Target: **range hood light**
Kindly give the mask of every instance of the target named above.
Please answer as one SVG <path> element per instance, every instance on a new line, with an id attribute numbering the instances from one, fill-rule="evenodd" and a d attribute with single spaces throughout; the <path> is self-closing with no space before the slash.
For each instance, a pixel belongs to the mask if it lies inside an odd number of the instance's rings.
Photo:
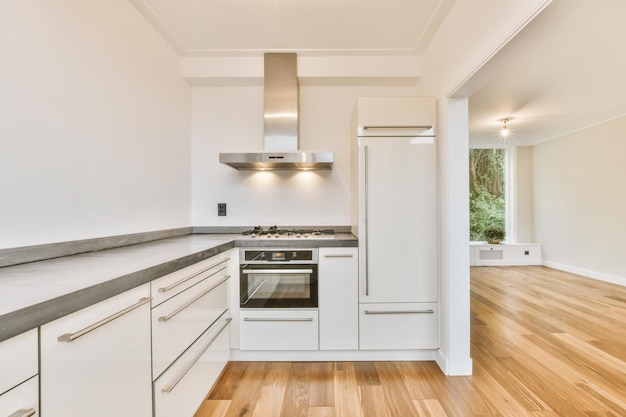
<path id="1" fill-rule="evenodd" d="M 292 152 L 264 152 L 242 153 L 220 153 L 220 162 L 239 170 L 327 170 L 332 169 L 333 163 L 333 153 L 321 152 L 315 152 L 296 151 Z"/>
<path id="2" fill-rule="evenodd" d="M 297 57 L 295 53 L 269 53 L 264 55 L 264 121 L 265 135 L 263 152 L 227 153 L 220 153 L 219 158 L 220 162 L 239 170 L 332 170 L 334 157 L 333 152 L 322 152 L 300 151 L 298 145 L 298 134 L 299 130 L 298 117 L 299 105 L 298 101 L 299 91 L 297 76 Z"/>
<path id="3" fill-rule="evenodd" d="M 291 118 L 295 119 L 299 118 L 297 113 L 275 113 L 273 114 L 265 114 L 264 117 L 265 119 L 284 118 Z"/>

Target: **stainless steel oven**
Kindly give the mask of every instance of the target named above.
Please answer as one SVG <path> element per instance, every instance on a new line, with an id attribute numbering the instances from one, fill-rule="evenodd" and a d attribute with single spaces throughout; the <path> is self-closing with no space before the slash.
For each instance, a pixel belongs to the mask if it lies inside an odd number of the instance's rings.
<path id="1" fill-rule="evenodd" d="M 297 248 L 287 249 L 243 248 L 240 252 L 240 308 L 318 308 L 318 250 Z"/>

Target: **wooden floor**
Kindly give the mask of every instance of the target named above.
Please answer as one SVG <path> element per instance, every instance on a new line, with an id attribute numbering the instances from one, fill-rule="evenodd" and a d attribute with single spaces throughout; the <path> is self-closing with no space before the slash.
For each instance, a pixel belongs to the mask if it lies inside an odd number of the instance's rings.
<path id="1" fill-rule="evenodd" d="M 434 362 L 361 362 L 291 363 L 233 362 L 228 365 L 221 379 L 197 412 L 196 417 L 469 417 L 477 416 L 588 417 L 626 417 L 626 288 L 580 277 L 544 267 L 528 266 L 524 267 L 474 267 L 471 272 L 471 315 L 472 321 L 471 352 L 474 368 L 472 377 L 445 377 Z"/>

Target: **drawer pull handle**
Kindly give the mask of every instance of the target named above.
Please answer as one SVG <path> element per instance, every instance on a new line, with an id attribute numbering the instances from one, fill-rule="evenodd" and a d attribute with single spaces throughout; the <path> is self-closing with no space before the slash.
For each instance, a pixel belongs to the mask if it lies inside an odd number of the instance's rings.
<path id="1" fill-rule="evenodd" d="M 371 315 L 380 314 L 433 314 L 435 310 L 429 309 L 427 310 L 399 310 L 395 311 L 391 310 L 384 310 L 376 311 L 364 310 L 365 314 Z"/>
<path id="2" fill-rule="evenodd" d="M 310 269 L 245 269 L 241 271 L 244 274 L 312 274 L 314 270 Z"/>
<path id="3" fill-rule="evenodd" d="M 230 275 L 227 275 L 226 277 L 203 292 L 187 302 L 175 309 L 174 311 L 167 315 L 159 317 L 158 320 L 160 322 L 165 322 L 169 320 L 194 303 L 230 278 Z"/>
<path id="4" fill-rule="evenodd" d="M 222 332 L 231 322 L 232 318 L 227 318 L 224 324 L 209 341 L 201 350 L 181 372 L 178 377 L 174 379 L 171 383 L 163 387 L 161 390 L 162 393 L 170 393 L 196 363 L 200 358 L 208 349 Z"/>
<path id="5" fill-rule="evenodd" d="M 327 254 L 323 256 L 326 258 L 352 258 L 353 256 L 353 254 Z"/>
<path id="6" fill-rule="evenodd" d="M 203 269 L 188 276 L 166 287 L 160 288 L 157 291 L 162 293 L 167 292 L 189 280 L 215 267 L 221 264 L 230 260 L 230 258 L 228 257 L 224 259 Z M 227 267 L 225 267 L 215 272 L 216 273 L 221 271 Z"/>
<path id="7" fill-rule="evenodd" d="M 363 233 L 364 237 L 363 241 L 364 247 L 363 249 L 365 258 L 365 269 L 364 273 L 365 285 L 365 296 L 369 296 L 369 232 L 368 228 L 369 222 L 369 155 L 369 149 L 367 145 L 363 145 L 363 161 L 364 183 L 364 199 L 363 210 L 364 214 L 363 218 L 364 228 Z"/>
<path id="8" fill-rule="evenodd" d="M 379 129 L 386 130 L 427 130 L 432 129 L 432 125 L 413 125 L 411 126 L 363 126 L 364 131 L 365 130 L 375 130 Z"/>
<path id="9" fill-rule="evenodd" d="M 35 415 L 37 411 L 33 408 L 29 408 L 31 409 L 21 409 L 9 415 L 8 417 L 30 417 Z"/>
<path id="10" fill-rule="evenodd" d="M 98 328 L 103 326 L 116 319 L 148 303 L 152 300 L 152 297 L 143 297 L 145 298 L 140 298 L 138 302 L 124 309 L 89 326 L 85 328 L 74 333 L 67 333 L 60 336 L 56 339 L 60 342 L 71 342 L 85 335 Z"/>
<path id="11" fill-rule="evenodd" d="M 256 318 L 246 317 L 245 316 L 244 321 L 253 322 L 309 322 L 313 321 L 313 318 L 260 318 Z"/>

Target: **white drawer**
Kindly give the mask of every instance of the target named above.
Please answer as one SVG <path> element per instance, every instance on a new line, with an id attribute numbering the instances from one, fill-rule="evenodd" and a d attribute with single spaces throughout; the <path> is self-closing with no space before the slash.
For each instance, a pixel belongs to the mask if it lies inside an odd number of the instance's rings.
<path id="1" fill-rule="evenodd" d="M 39 396 L 38 377 L 36 376 L 23 383 L 0 396 L 0 417 L 13 416 L 15 412 L 17 416 L 39 416 L 39 409 L 38 400 Z"/>
<path id="2" fill-rule="evenodd" d="M 165 372 L 154 382 L 154 404 L 156 417 L 192 417 L 215 382 L 219 377 L 230 356 L 229 317 L 223 317 L 210 328 Z"/>
<path id="3" fill-rule="evenodd" d="M 173 297 L 156 307 L 152 311 L 153 380 L 155 379 L 209 327 L 228 309 L 228 299 L 229 275 L 221 271 Z"/>
<path id="4" fill-rule="evenodd" d="M 221 254 L 166 275 L 151 282 L 152 307 L 156 306 L 206 278 L 221 272 L 228 274 L 229 268 L 229 259 L 225 254 Z"/>
<path id="5" fill-rule="evenodd" d="M 438 344 L 437 329 L 437 303 L 384 303 L 380 304 L 359 304 L 359 312 L 360 330 L 359 334 L 360 350 L 423 349 L 436 349 Z"/>
<path id="6" fill-rule="evenodd" d="M 318 350 L 319 346 L 318 339 L 318 310 L 249 310 L 241 309 L 240 314 L 240 350 Z"/>
<path id="7" fill-rule="evenodd" d="M 6 340 L 0 343 L 0 394 L 5 392 L 38 373 L 38 343 L 37 328 L 26 332 Z"/>

